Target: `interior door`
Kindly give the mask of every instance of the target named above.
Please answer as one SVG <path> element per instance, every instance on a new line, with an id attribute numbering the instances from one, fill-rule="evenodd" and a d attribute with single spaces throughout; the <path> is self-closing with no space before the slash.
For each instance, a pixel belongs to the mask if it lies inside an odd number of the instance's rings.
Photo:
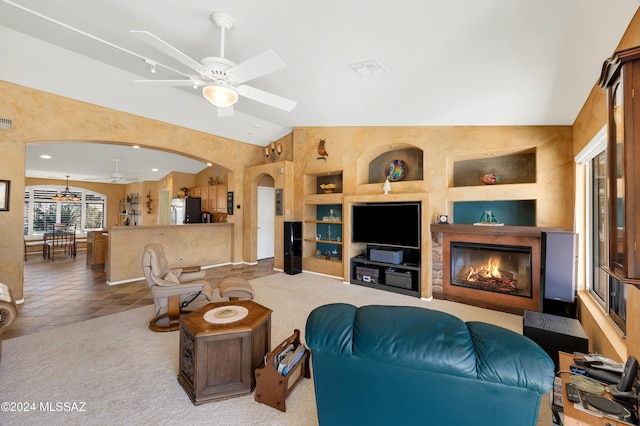
<path id="1" fill-rule="evenodd" d="M 257 230 L 257 260 L 274 257 L 274 241 L 275 199 L 275 189 L 272 187 L 266 187 L 258 186 Z"/>

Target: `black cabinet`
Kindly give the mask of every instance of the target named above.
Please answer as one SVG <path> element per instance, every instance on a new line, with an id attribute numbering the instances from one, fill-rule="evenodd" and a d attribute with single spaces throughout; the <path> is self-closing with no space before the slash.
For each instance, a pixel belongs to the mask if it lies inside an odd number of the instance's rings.
<path id="1" fill-rule="evenodd" d="M 284 272 L 288 274 L 297 274 L 302 272 L 302 222 L 284 222 Z"/>
<path id="2" fill-rule="evenodd" d="M 420 249 L 404 249 L 402 263 L 397 264 L 371 260 L 370 252 L 373 246 L 368 246 L 366 255 L 355 257 L 351 259 L 351 283 L 369 287 L 417 297 L 421 297 L 420 258 Z"/>
<path id="3" fill-rule="evenodd" d="M 557 372 L 559 369 L 559 351 L 570 353 L 577 352 L 588 353 L 588 338 L 579 321 L 576 319 L 569 318 L 525 310 L 523 317 L 523 335 L 529 338 L 538 344 L 551 358 L 554 362 Z"/>

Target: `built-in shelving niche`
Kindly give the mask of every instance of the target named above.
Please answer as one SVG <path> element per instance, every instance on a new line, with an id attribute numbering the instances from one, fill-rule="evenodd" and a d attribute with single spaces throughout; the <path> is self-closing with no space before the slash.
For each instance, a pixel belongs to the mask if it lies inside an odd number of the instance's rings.
<path id="1" fill-rule="evenodd" d="M 373 159 L 369 164 L 369 179 L 368 183 L 383 183 L 386 178 L 385 172 L 389 163 L 395 160 L 402 160 L 407 165 L 404 177 L 400 180 L 405 181 L 423 180 L 423 150 L 416 148 L 403 148 L 385 152 Z"/>
<path id="2" fill-rule="evenodd" d="M 476 186 L 484 186 L 480 179 L 485 175 L 493 174 L 499 177 L 499 181 L 496 185 L 527 183 L 536 183 L 536 154 L 535 149 L 525 151 L 511 155 L 497 156 L 488 156 L 484 158 L 477 158 L 453 162 L 453 187 Z"/>
<path id="3" fill-rule="evenodd" d="M 507 225 L 536 226 L 536 200 L 496 200 L 494 201 L 467 201 L 453 202 L 453 223 L 460 224 L 471 224 L 479 222 L 484 212 L 489 210 L 494 215 L 499 222 Z"/>

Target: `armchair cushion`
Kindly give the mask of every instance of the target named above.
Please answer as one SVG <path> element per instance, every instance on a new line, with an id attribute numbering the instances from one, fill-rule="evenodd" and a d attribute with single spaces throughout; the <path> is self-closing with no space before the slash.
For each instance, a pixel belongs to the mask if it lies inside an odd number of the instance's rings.
<path id="1" fill-rule="evenodd" d="M 165 275 L 163 279 L 160 281 L 158 281 L 158 285 L 163 286 L 167 286 L 176 285 L 180 284 L 180 281 L 176 275 L 173 271 L 168 271 Z"/>
<path id="2" fill-rule="evenodd" d="M 195 281 L 204 280 L 206 275 L 206 271 L 199 269 L 195 270 L 192 268 L 177 268 L 171 270 L 176 276 L 181 283 L 191 282 Z"/>

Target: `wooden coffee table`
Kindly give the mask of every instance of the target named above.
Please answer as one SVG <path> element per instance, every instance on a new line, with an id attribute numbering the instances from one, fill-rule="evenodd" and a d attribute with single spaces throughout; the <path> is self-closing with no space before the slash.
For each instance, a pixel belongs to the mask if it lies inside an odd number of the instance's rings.
<path id="1" fill-rule="evenodd" d="M 255 386 L 254 370 L 263 363 L 265 354 L 271 349 L 271 310 L 250 300 L 239 300 L 211 303 L 196 310 L 180 319 L 179 371 L 178 380 L 192 401 L 196 405 L 212 401 L 250 394 Z M 248 313 L 245 318 L 232 322 L 220 324 L 211 324 L 203 316 L 213 309 L 226 306 L 239 306 L 247 309 Z"/>

